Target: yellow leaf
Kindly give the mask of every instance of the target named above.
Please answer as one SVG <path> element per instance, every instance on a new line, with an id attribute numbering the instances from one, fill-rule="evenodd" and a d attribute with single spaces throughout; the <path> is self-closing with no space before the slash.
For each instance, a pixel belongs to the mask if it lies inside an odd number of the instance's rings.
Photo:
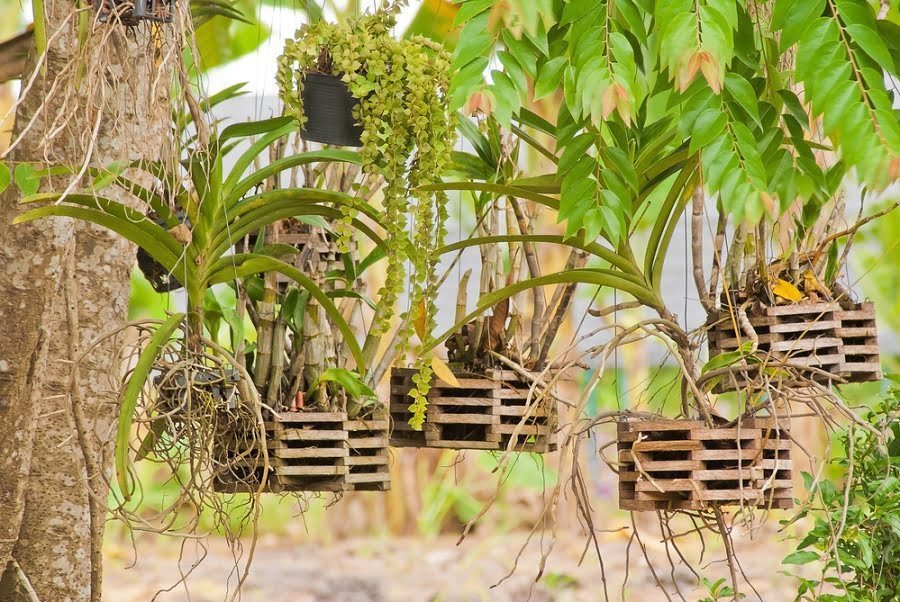
<path id="1" fill-rule="evenodd" d="M 772 287 L 772 293 L 785 299 L 792 302 L 800 302 L 803 298 L 803 294 L 794 285 L 787 281 L 782 279 L 777 279 Z"/>
<path id="2" fill-rule="evenodd" d="M 414 328 L 420 340 L 424 343 L 426 340 L 426 306 L 424 298 L 419 300 L 414 321 Z"/>
<path id="3" fill-rule="evenodd" d="M 445 362 L 436 357 L 433 357 L 431 365 L 433 372 L 438 379 L 454 387 L 458 388 L 461 386 L 456 377 Z"/>

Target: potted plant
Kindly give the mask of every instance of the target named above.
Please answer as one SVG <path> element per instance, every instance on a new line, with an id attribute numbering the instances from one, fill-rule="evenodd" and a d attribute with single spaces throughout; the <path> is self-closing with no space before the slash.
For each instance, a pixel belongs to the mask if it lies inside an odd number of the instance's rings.
<path id="1" fill-rule="evenodd" d="M 361 170 L 366 177 L 383 177 L 383 206 L 388 228 L 387 275 L 375 312 L 374 326 L 363 350 L 368 358 L 377 350 L 379 338 L 389 332 L 391 310 L 409 283 L 410 311 L 402 315 L 397 340 L 398 354 L 409 350 L 415 322 L 424 322 L 426 331 L 433 331 L 436 252 L 442 241 L 447 217 L 445 192 L 422 187 L 439 182 L 449 163 L 455 139 L 454 117 L 449 108 L 450 58 L 444 47 L 419 35 L 399 41 L 390 35 L 403 2 L 391 2 L 381 10 L 336 25 L 320 21 L 301 27 L 293 40 L 288 40 L 279 61 L 277 78 L 286 113 L 296 118 L 308 139 L 344 144 L 351 134 L 350 119 L 362 130 L 359 135 Z M 356 210 L 347 206 L 335 226 L 340 248 L 347 249 L 349 225 Z M 418 348 L 416 366 L 425 384 L 431 376 L 431 356 Z M 357 187 L 357 195 L 368 195 L 372 190 L 366 182 Z M 329 130 L 348 135 L 343 139 L 329 137 Z M 411 264 L 412 272 L 407 279 L 405 263 Z M 407 228 L 413 231 L 407 240 Z"/>
<path id="2" fill-rule="evenodd" d="M 801 228 L 790 250 L 783 257 L 764 262 L 765 254 L 758 254 L 744 262 L 733 254 L 728 255 L 726 269 L 732 271 L 728 279 L 736 286 L 722 291 L 716 304 L 708 309 L 709 345 L 710 360 L 721 375 L 715 378 L 716 391 L 763 387 L 765 380 L 777 381 L 782 386 L 802 387 L 811 382 L 827 384 L 881 380 L 880 354 L 877 339 L 875 307 L 873 303 L 855 301 L 848 287 L 841 282 L 836 237 L 819 244 L 811 244 Z M 767 244 L 764 238 L 758 238 L 767 229 L 763 225 L 739 243 L 753 247 Z M 797 250 L 812 247 L 808 253 Z"/>
<path id="3" fill-rule="evenodd" d="M 533 233 L 537 213 L 527 198 L 517 198 L 514 189 L 504 187 L 517 178 L 521 139 L 512 136 L 503 142 L 498 122 L 485 119 L 480 128 L 474 121 L 460 119 L 460 129 L 479 154 L 456 153 L 453 174 L 463 178 L 464 182 L 433 185 L 471 192 L 471 210 L 476 226 L 469 236 L 438 250 L 455 264 L 466 249 L 478 249 L 482 270 L 473 277 L 478 278 L 478 308 L 469 314 L 468 282 L 473 275 L 471 270 L 453 280 L 449 271 L 442 278 L 457 289 L 455 325 L 442 336 L 429 340 L 429 345 L 444 344 L 447 361 L 434 361 L 435 372 L 423 392 L 419 371 L 400 367 L 392 369 L 390 410 L 393 418 L 392 445 L 399 447 L 431 447 L 461 449 L 508 450 L 544 453 L 556 450 L 559 426 L 556 391 L 562 363 L 551 355 L 551 349 L 572 302 L 575 283 L 565 283 L 547 300 L 543 286 L 532 284 L 544 277 L 538 262 L 542 242 L 559 242 L 560 238 Z M 583 249 L 569 248 L 568 268 L 583 267 L 587 254 Z M 531 310 L 524 313 L 525 302 L 524 295 L 531 301 Z M 514 304 L 506 292 L 516 290 Z"/>

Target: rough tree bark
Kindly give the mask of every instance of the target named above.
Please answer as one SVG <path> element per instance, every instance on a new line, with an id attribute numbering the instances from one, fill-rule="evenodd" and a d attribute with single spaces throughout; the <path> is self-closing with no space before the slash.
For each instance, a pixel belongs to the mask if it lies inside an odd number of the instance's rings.
<path id="1" fill-rule="evenodd" d="M 73 355 L 126 319 L 130 270 L 134 262 L 134 248 L 108 231 L 63 219 L 48 219 L 11 227 L 10 222 L 20 209 L 14 187 L 0 199 L 0 326 L 6 335 L 0 338 L 0 568 L 14 558 L 42 601 L 99 599 L 100 560 L 97 555 L 102 538 L 103 515 L 91 530 L 89 482 L 99 476 L 88 474 L 74 428 L 69 382 Z M 80 164 L 92 148 L 91 164 L 102 165 L 115 161 L 157 157 L 167 123 L 171 61 L 160 55 L 166 50 L 149 43 L 146 27 L 126 32 L 100 25 L 86 44 L 92 49 L 85 59 L 102 68 L 84 68 L 91 76 L 76 89 L 70 70 L 79 47 L 71 0 L 45 0 L 50 44 L 44 73 L 38 78 L 17 109 L 13 139 L 33 123 L 9 159 L 16 162 Z M 98 347 L 79 371 L 79 408 L 87 420 L 91 457 L 101 466 L 106 466 L 108 436 L 117 414 L 117 398 L 111 381 L 117 374 L 115 342 L 110 341 Z M 0 583 L 0 600 L 25 599 L 21 582 L 9 570 Z M 72 121 L 48 138 L 63 114 Z M 32 51 L 26 73 L 32 73 L 37 59 Z M 105 501 L 105 486 L 99 486 L 96 496 Z"/>

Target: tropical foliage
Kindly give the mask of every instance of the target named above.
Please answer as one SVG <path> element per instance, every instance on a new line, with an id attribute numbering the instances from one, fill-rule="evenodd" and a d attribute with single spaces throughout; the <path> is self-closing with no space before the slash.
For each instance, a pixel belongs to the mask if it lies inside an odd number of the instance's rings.
<path id="1" fill-rule="evenodd" d="M 900 125 L 883 77 L 898 74 L 900 18 L 895 4 L 886 18 L 875 15 L 880 5 L 862 0 L 779 0 L 766 7 L 732 0 L 658 2 L 573 0 L 568 2 L 465 0 L 456 19 L 463 27 L 452 66 L 460 71 L 451 90 L 454 106 L 491 112 L 503 125 L 510 126 L 523 105 L 554 112 L 560 158 L 556 172 L 563 185 L 560 218 L 568 220 L 570 233 L 584 228 L 586 236 L 600 229 L 613 238 L 641 204 L 632 174 L 671 173 L 673 164 L 683 160 L 682 184 L 703 185 L 735 222 L 756 222 L 799 201 L 811 208 L 803 219 L 814 219 L 817 208 L 830 198 L 844 174 L 852 172 L 862 184 L 880 189 L 900 173 Z M 502 67 L 491 71 L 490 84 L 480 76 L 492 61 Z M 557 97 L 557 106 L 542 100 Z"/>

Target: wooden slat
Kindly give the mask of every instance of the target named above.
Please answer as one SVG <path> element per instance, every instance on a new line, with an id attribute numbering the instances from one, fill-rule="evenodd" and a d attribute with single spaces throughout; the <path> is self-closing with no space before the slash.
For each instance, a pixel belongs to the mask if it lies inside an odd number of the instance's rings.
<path id="1" fill-rule="evenodd" d="M 636 452 L 667 451 L 681 451 L 698 450 L 702 448 L 702 444 L 700 441 L 690 440 L 649 441 L 643 440 L 634 443 L 632 449 Z"/>
<path id="2" fill-rule="evenodd" d="M 390 474 L 386 472 L 377 472 L 375 473 L 362 473 L 350 474 L 346 476 L 346 482 L 350 484 L 372 483 L 384 481 L 384 482 L 389 483 L 390 479 Z"/>
<path id="3" fill-rule="evenodd" d="M 382 447 L 387 447 L 388 444 L 388 440 L 386 436 L 378 436 L 355 438 L 348 439 L 347 446 L 351 449 L 366 449 Z"/>
<path id="4" fill-rule="evenodd" d="M 343 422 L 343 428 L 349 431 L 372 431 L 387 430 L 388 426 L 388 420 L 358 420 L 348 421 L 350 420 Z"/>
<path id="5" fill-rule="evenodd" d="M 286 429 L 282 436 L 285 440 L 308 441 L 345 441 L 349 438 L 347 432 L 343 430 L 326 430 L 304 429 Z"/>
<path id="6" fill-rule="evenodd" d="M 701 486 L 698 482 L 691 479 L 679 478 L 681 479 L 655 479 L 651 481 L 646 479 L 638 480 L 635 485 L 635 490 L 640 491 L 653 493 L 655 492 L 659 493 L 663 492 L 667 493 L 672 492 L 686 492 L 701 488 Z"/>
<path id="7" fill-rule="evenodd" d="M 836 332 L 837 336 L 845 339 L 848 338 L 873 338 L 877 337 L 877 328 L 873 326 L 843 326 L 838 328 Z"/>
<path id="8" fill-rule="evenodd" d="M 691 439 L 700 441 L 713 440 L 719 440 L 756 439 L 761 437 L 761 430 L 752 428 L 743 427 L 741 428 L 736 427 L 732 428 L 705 428 L 693 429 L 691 432 Z"/>
<path id="9" fill-rule="evenodd" d="M 272 452 L 274 457 L 282 459 L 296 459 L 319 458 L 341 458 L 349 456 L 349 450 L 340 448 L 303 447 L 305 448 L 283 448 L 277 449 Z"/>
<path id="10" fill-rule="evenodd" d="M 345 465 L 350 466 L 360 466 L 383 465 L 387 465 L 389 462 L 389 458 L 385 455 L 376 455 L 374 456 L 349 456 L 344 461 Z"/>
<path id="11" fill-rule="evenodd" d="M 340 466 L 322 466 L 299 465 L 295 466 L 286 466 L 277 468 L 277 474 L 284 476 L 329 476 L 345 474 L 347 468 Z"/>
<path id="12" fill-rule="evenodd" d="M 555 412 L 548 408 L 544 407 L 532 407 L 524 406 L 500 406 L 496 407 L 495 414 L 500 416 L 523 417 L 527 416 L 530 418 L 546 418 L 552 416 Z"/>
<path id="13" fill-rule="evenodd" d="M 842 342 L 840 338 L 819 337 L 813 338 L 803 338 L 795 340 L 788 340 L 772 343 L 768 349 L 773 353 L 782 353 L 787 354 L 820 350 L 822 351 L 840 347 Z"/>
<path id="14" fill-rule="evenodd" d="M 489 397 L 468 397 L 446 396 L 440 396 L 429 400 L 429 406 L 461 406 L 484 407 L 492 407 L 497 405 L 497 401 Z"/>
<path id="15" fill-rule="evenodd" d="M 433 424 L 462 424 L 489 425 L 499 421 L 498 417 L 488 414 L 475 414 L 445 413 L 436 410 L 429 413 L 428 421 Z"/>
<path id="16" fill-rule="evenodd" d="M 547 434 L 550 432 L 550 427 L 543 425 L 523 424 L 525 425 L 507 424 L 495 425 L 492 429 L 495 433 L 510 435 L 516 433 L 522 436 L 527 436 Z"/>
<path id="17" fill-rule="evenodd" d="M 740 461 L 748 463 L 761 458 L 762 454 L 759 450 L 749 449 L 731 449 L 717 450 L 705 449 L 692 452 L 692 456 L 694 460 L 709 461 Z"/>
<path id="18" fill-rule="evenodd" d="M 767 307 L 765 312 L 770 316 L 808 315 L 812 317 L 841 310 L 839 304 L 833 302 L 815 303 L 816 304 L 803 303 L 779 306 Z"/>
<path id="19" fill-rule="evenodd" d="M 762 478 L 763 473 L 761 468 L 753 467 L 746 467 L 742 469 L 706 469 L 696 470 L 692 472 L 692 477 L 702 481 L 729 480 L 745 480 L 749 479 Z"/>
<path id="20" fill-rule="evenodd" d="M 493 450 L 499 449 L 495 442 L 479 441 L 468 441 L 438 440 L 434 440 L 432 441 L 428 441 L 428 447 L 452 449 L 470 449 Z"/>
<path id="21" fill-rule="evenodd" d="M 706 423 L 696 420 L 668 420 L 664 421 L 654 420 L 648 420 L 646 421 L 632 421 L 623 423 L 628 425 L 628 430 L 633 432 L 654 431 L 687 431 L 693 429 L 704 428 Z"/>
<path id="22" fill-rule="evenodd" d="M 267 427 L 269 424 L 299 423 L 303 424 L 317 422 L 341 422 L 347 420 L 347 414 L 344 412 L 282 412 L 278 414 L 279 420 L 276 422 L 266 422 Z"/>
<path id="23" fill-rule="evenodd" d="M 816 332 L 834 329 L 840 327 L 840 321 L 836 319 L 832 320 L 819 320 L 803 323 L 783 323 L 777 322 L 768 327 L 771 333 L 809 333 L 812 337 Z"/>

